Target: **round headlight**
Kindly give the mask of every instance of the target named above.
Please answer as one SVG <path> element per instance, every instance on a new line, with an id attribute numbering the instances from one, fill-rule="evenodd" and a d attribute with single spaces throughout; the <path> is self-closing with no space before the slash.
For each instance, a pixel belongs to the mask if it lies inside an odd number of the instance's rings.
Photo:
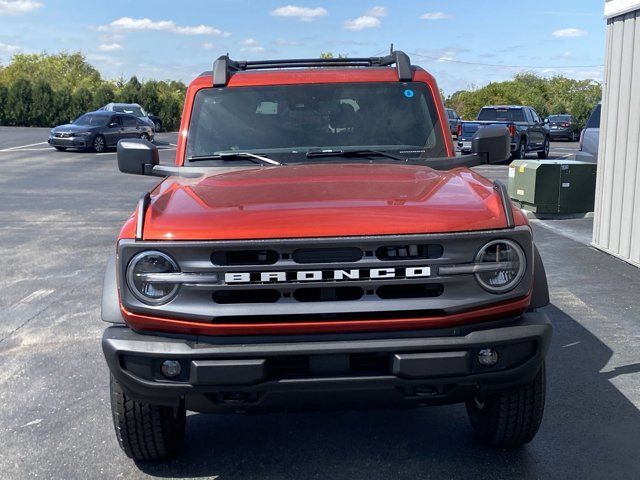
<path id="1" fill-rule="evenodd" d="M 525 272 L 526 264 L 526 260 L 523 251 L 515 242 L 508 240 L 495 240 L 488 243 L 480 250 L 475 259 L 476 265 L 476 271 L 475 275 L 477 280 L 484 289 L 492 293 L 503 293 L 515 288 L 522 278 Z"/>
<path id="2" fill-rule="evenodd" d="M 169 274 L 179 272 L 178 264 L 169 256 L 159 251 L 146 251 L 138 254 L 129 262 L 126 275 L 128 287 L 137 299 L 147 304 L 154 305 L 160 305 L 168 302 L 175 296 L 180 284 L 171 283 L 171 279 L 164 274 Z"/>

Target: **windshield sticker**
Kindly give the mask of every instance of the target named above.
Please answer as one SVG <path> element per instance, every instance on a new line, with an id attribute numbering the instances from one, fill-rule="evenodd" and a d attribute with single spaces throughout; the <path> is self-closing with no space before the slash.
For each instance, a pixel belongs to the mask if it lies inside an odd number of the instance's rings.
<path id="1" fill-rule="evenodd" d="M 414 91 L 410 89 L 405 89 L 404 92 L 404 96 L 407 98 L 412 98 L 414 95 Z"/>

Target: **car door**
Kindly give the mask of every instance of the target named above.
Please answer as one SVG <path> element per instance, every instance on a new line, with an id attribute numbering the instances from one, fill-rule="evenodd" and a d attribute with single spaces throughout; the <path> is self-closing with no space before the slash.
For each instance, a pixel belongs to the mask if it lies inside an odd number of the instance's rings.
<path id="1" fill-rule="evenodd" d="M 111 146 L 115 145 L 124 133 L 124 129 L 122 119 L 120 115 L 113 115 L 107 124 L 107 128 L 105 132 L 105 137 L 107 146 Z"/>
<path id="2" fill-rule="evenodd" d="M 140 136 L 140 129 L 137 117 L 130 115 L 124 115 L 122 116 L 124 128 L 124 138 L 136 138 Z"/>
<path id="3" fill-rule="evenodd" d="M 531 136 L 535 144 L 536 148 L 542 147 L 546 134 L 546 129 L 544 124 L 542 120 L 534 109 L 530 108 L 530 112 L 532 120 L 532 125 L 530 129 L 532 133 Z"/>

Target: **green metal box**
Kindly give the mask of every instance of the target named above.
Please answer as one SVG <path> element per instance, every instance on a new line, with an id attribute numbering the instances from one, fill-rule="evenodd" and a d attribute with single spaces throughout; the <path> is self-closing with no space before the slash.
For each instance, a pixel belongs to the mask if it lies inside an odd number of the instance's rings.
<path id="1" fill-rule="evenodd" d="M 537 213 L 552 213 L 567 214 L 592 212 L 594 208 L 596 169 L 596 164 L 592 163 L 566 160 L 516 160 L 509 165 L 509 176 L 508 189 L 510 197 L 525 209 Z"/>

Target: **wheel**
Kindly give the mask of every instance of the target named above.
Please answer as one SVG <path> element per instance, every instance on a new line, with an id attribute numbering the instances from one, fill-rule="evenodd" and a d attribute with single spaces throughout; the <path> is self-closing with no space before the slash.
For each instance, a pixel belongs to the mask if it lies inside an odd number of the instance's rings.
<path id="1" fill-rule="evenodd" d="M 146 140 L 148 141 L 150 137 L 149 136 L 147 133 L 143 133 L 140 135 L 140 139 Z"/>
<path id="2" fill-rule="evenodd" d="M 486 396 L 478 396 L 465 402 L 470 422 L 478 439 L 483 443 L 497 447 L 520 446 L 529 442 L 534 438 L 539 428 L 543 416 L 546 385 L 544 363 L 532 383 Z"/>
<path id="3" fill-rule="evenodd" d="M 154 128 L 156 132 L 160 132 L 162 129 L 162 123 L 158 120 L 157 119 L 154 123 Z"/>
<path id="4" fill-rule="evenodd" d="M 524 139 L 521 139 L 517 149 L 513 154 L 513 158 L 516 159 L 524 159 L 526 154 L 526 143 Z"/>
<path id="5" fill-rule="evenodd" d="M 574 142 L 578 141 L 578 136 L 577 132 L 573 131 L 571 135 L 571 137 L 570 141 Z"/>
<path id="6" fill-rule="evenodd" d="M 155 405 L 130 399 L 122 390 L 120 384 L 111 376 L 110 387 L 112 416 L 118 443 L 127 456 L 136 460 L 156 460 L 174 457 L 180 451 L 184 438 L 186 419 L 186 412 L 183 406 L 176 409 L 171 407 Z"/>
<path id="7" fill-rule="evenodd" d="M 99 135 L 94 138 L 94 139 L 92 143 L 92 147 L 95 152 L 99 153 L 103 152 L 106 148 L 106 143 L 104 137 L 103 137 Z"/>
<path id="8" fill-rule="evenodd" d="M 538 158 L 541 159 L 545 159 L 548 157 L 550 148 L 550 142 L 549 137 L 545 137 L 545 140 L 543 146 L 543 150 L 537 153 Z"/>
<path id="9" fill-rule="evenodd" d="M 55 146 L 54 148 L 59 151 L 66 151 L 67 149 L 67 147 L 65 147 Z"/>

